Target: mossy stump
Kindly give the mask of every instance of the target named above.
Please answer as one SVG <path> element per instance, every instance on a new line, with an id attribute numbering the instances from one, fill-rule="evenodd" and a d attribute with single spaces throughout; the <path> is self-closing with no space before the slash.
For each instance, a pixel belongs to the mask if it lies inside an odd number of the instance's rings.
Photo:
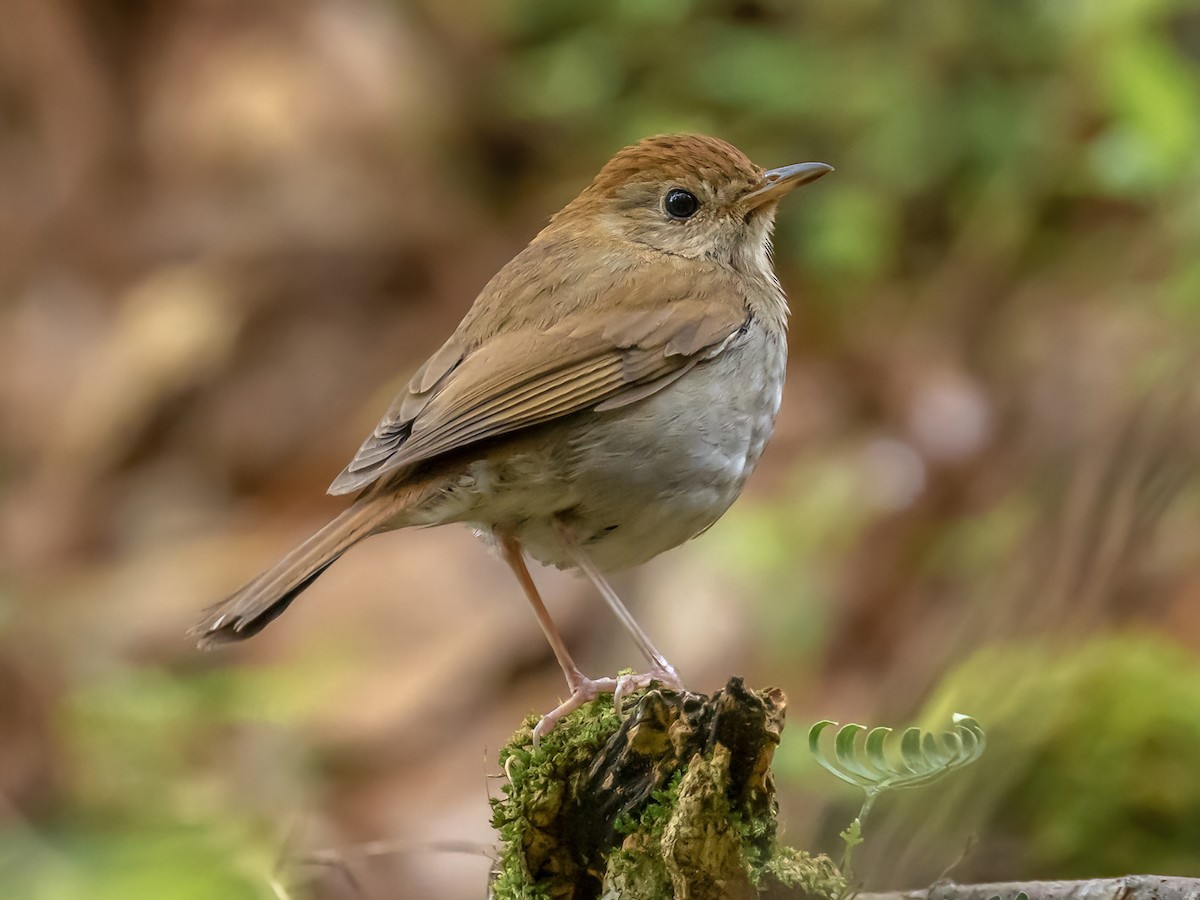
<path id="1" fill-rule="evenodd" d="M 622 719 L 613 708 L 611 697 L 603 697 L 566 718 L 534 748 L 531 717 L 499 755 L 508 780 L 502 797 L 493 800 L 493 822 L 503 842 L 491 889 L 495 900 L 592 900 L 747 900 L 751 898 L 836 897 L 845 885 L 829 859 L 780 847 L 776 841 L 776 800 L 770 765 L 784 725 L 785 697 L 777 688 L 751 693 L 737 677 L 712 696 L 651 689 L 626 702 L 634 708 Z"/>

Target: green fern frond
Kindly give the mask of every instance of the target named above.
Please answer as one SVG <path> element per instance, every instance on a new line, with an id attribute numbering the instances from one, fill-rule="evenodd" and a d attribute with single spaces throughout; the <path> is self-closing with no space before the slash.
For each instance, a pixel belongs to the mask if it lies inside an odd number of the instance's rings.
<path id="1" fill-rule="evenodd" d="M 841 726 L 834 737 L 832 758 L 821 745 L 821 736 L 830 727 L 837 727 L 838 723 L 826 720 L 815 723 L 809 731 L 809 748 L 818 764 L 842 780 L 862 788 L 870 799 L 886 791 L 919 786 L 976 760 L 987 746 L 983 728 L 971 717 L 955 713 L 953 729 L 942 734 L 940 739 L 915 727 L 905 729 L 896 749 L 895 741 L 889 742 L 894 730 L 886 727 L 867 728 L 857 724 Z M 857 737 L 865 733 L 861 742 Z"/>
<path id="2" fill-rule="evenodd" d="M 839 869 L 851 882 L 850 865 L 854 848 L 863 842 L 863 826 L 876 798 L 886 791 L 920 786 L 978 759 L 986 747 L 986 738 L 982 728 L 972 717 L 954 713 L 952 730 L 943 733 L 940 739 L 915 727 L 907 728 L 900 737 L 898 749 L 895 741 L 888 742 L 894 730 L 886 727 L 871 728 L 853 723 L 838 727 L 833 740 L 833 757 L 822 746 L 821 736 L 829 727 L 837 727 L 838 723 L 828 720 L 815 723 L 809 730 L 809 748 L 817 763 L 843 781 L 861 788 L 867 796 L 858 816 L 840 836 L 845 846 Z"/>
<path id="3" fill-rule="evenodd" d="M 850 863 L 854 848 L 863 842 L 863 826 L 876 798 L 886 791 L 920 786 L 978 759 L 986 747 L 986 738 L 982 728 L 972 717 L 954 713 L 952 730 L 943 733 L 940 739 L 915 727 L 907 728 L 900 737 L 898 749 L 894 740 L 889 742 L 894 730 L 886 727 L 867 728 L 856 723 L 838 727 L 833 739 L 832 758 L 822 746 L 821 736 L 829 727 L 837 727 L 838 723 L 828 720 L 817 722 L 809 730 L 809 749 L 819 765 L 845 782 L 859 787 L 867 794 L 857 819 L 840 835 L 846 847 L 839 867 L 850 881 Z"/>

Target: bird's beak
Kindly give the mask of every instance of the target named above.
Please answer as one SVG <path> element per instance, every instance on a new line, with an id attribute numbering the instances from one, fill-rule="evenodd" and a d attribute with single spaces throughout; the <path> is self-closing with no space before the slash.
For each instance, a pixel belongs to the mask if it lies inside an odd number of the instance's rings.
<path id="1" fill-rule="evenodd" d="M 806 162 L 773 169 L 765 171 L 761 183 L 742 198 L 748 209 L 755 209 L 768 203 L 777 201 L 794 188 L 814 181 L 834 170 L 832 166 L 818 162 Z"/>

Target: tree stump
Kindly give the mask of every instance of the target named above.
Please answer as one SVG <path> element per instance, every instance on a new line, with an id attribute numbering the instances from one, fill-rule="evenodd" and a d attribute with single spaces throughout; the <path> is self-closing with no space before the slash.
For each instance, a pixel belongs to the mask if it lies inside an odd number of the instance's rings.
<path id="1" fill-rule="evenodd" d="M 622 719 L 605 696 L 571 715 L 534 748 L 530 732 L 537 719 L 530 718 L 499 755 L 508 780 L 502 797 L 493 800 L 493 822 L 504 844 L 491 887 L 496 900 L 545 897 L 566 900 L 746 900 L 763 897 L 837 897 L 845 885 L 830 860 L 779 846 L 776 839 L 777 802 L 770 768 L 784 723 L 785 697 L 777 688 L 754 693 L 737 677 L 712 696 L 652 689 L 634 698 L 635 708 Z"/>

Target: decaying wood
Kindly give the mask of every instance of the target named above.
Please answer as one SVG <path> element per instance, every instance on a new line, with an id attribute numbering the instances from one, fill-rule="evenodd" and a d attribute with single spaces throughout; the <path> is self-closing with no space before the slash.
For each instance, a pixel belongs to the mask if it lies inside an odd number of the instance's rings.
<path id="1" fill-rule="evenodd" d="M 776 857 L 776 800 L 770 765 L 784 724 L 785 699 L 781 691 L 750 692 L 737 677 L 711 697 L 683 692 L 649 691 L 638 699 L 635 707 L 591 754 L 579 755 L 559 729 L 579 729 L 586 718 L 566 721 L 546 740 L 560 745 L 535 749 L 518 734 L 507 760 L 519 760 L 507 798 L 496 806 L 498 821 L 525 825 L 519 833 L 521 867 L 529 882 L 556 898 L 636 900 L 751 900 L 795 881 L 790 874 L 796 867 L 826 883 L 838 877 L 825 857 L 788 856 L 793 865 L 765 871 L 761 864 Z M 527 769 L 544 773 L 554 759 L 578 760 L 546 781 L 531 783 L 523 774 Z M 494 896 L 506 896 L 498 878 Z M 794 892 L 770 896 L 805 896 Z"/>

